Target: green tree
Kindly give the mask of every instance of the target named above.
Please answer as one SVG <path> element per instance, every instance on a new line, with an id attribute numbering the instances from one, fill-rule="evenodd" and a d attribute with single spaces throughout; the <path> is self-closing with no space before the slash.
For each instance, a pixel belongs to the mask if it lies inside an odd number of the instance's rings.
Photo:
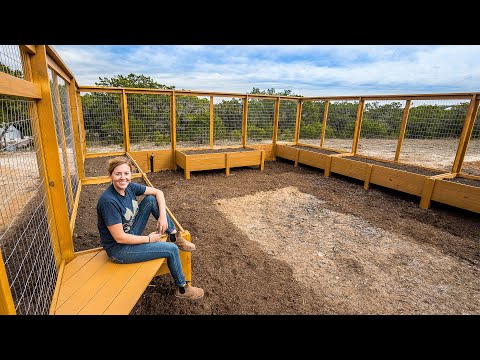
<path id="1" fill-rule="evenodd" d="M 127 76 L 121 75 L 116 75 L 111 78 L 103 77 L 105 78 L 99 77 L 100 81 L 95 83 L 97 86 L 114 87 L 144 88 L 157 89 L 165 89 L 174 90 L 176 86 L 169 86 L 155 82 L 153 79 L 148 76 L 142 75 L 138 75 L 131 73 Z"/>
<path id="2" fill-rule="evenodd" d="M 129 123 L 131 143 L 146 141 L 162 142 L 165 138 L 170 138 L 170 108 L 168 95 L 138 94 L 128 94 L 127 99 L 127 104 L 129 115 Z M 101 142 L 114 141 L 121 141 L 122 127 L 121 129 L 122 119 L 121 104 L 119 94 L 93 92 L 82 96 L 82 103 L 87 141 L 97 141 Z M 94 84 L 98 86 L 134 88 L 165 89 L 172 90 L 176 87 L 158 83 L 149 76 L 132 74 L 126 75 L 116 75 L 111 78 L 99 77 L 99 81 Z M 157 135 L 158 131 L 162 136 Z"/>

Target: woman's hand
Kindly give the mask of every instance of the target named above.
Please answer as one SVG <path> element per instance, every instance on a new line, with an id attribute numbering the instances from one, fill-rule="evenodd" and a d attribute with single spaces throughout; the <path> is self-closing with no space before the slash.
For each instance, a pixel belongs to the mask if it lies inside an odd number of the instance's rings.
<path id="1" fill-rule="evenodd" d="M 158 220 L 157 221 L 157 230 L 160 234 L 164 234 L 168 227 L 168 223 L 165 215 L 165 217 L 160 216 Z"/>
<path id="2" fill-rule="evenodd" d="M 167 239 L 168 235 L 163 235 L 158 232 L 153 232 L 148 235 L 150 239 L 150 242 L 165 242 Z"/>

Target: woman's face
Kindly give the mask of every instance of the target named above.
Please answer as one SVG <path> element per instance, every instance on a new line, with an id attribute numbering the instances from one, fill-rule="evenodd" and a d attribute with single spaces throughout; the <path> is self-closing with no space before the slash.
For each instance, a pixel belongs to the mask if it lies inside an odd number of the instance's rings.
<path id="1" fill-rule="evenodd" d="M 114 168 L 113 172 L 110 176 L 112 183 L 116 190 L 122 193 L 123 193 L 126 188 L 130 182 L 131 180 L 131 171 L 130 167 L 126 164 L 122 164 Z"/>

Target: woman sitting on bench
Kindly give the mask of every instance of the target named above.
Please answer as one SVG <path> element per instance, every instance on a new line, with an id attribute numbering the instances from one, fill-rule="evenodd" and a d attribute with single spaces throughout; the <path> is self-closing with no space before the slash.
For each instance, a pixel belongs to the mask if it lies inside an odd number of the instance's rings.
<path id="1" fill-rule="evenodd" d="M 101 195 L 97 204 L 97 224 L 100 235 L 101 244 L 112 262 L 126 264 L 146 261 L 161 258 L 166 258 L 168 267 L 176 285 L 175 297 L 193 300 L 201 298 L 204 294 L 203 289 L 189 285 L 185 280 L 178 250 L 192 252 L 196 246 L 183 238 L 166 211 L 166 204 L 163 192 L 158 189 L 140 184 L 131 182 L 132 170 L 132 164 L 129 158 L 123 157 L 116 157 L 108 161 L 108 172 L 112 183 Z M 157 220 L 156 231 L 146 235 L 142 235 L 151 213 Z M 136 196 L 146 195 L 139 205 Z"/>

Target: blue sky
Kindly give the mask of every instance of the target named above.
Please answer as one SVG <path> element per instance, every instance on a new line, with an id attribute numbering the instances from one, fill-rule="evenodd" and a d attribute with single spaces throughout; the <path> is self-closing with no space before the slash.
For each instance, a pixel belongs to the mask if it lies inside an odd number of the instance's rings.
<path id="1" fill-rule="evenodd" d="M 306 96 L 326 96 L 388 94 L 444 93 L 459 92 L 480 92 L 480 45 L 262 45 L 83 45 L 52 45 L 72 72 L 80 85 L 94 85 L 102 77 L 110 78 L 117 75 L 127 75 L 131 73 L 148 76 L 158 83 L 181 89 L 205 91 L 233 92 L 248 93 L 255 87 L 263 91 L 273 87 L 276 91 L 290 90 L 295 94 Z"/>

